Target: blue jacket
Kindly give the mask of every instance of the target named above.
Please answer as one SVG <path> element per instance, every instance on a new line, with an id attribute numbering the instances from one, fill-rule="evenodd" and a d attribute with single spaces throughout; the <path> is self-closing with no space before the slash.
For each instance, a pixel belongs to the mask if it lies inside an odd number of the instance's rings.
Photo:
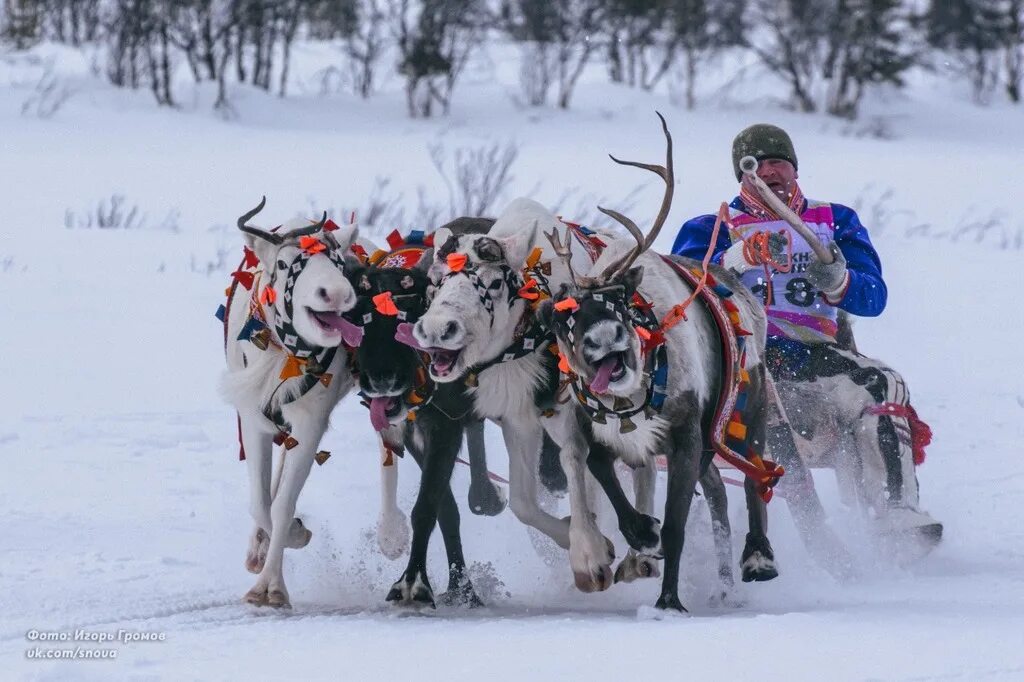
<path id="1" fill-rule="evenodd" d="M 887 288 L 882 276 L 880 259 L 870 240 L 867 230 L 861 223 L 855 210 L 833 202 L 832 207 L 835 224 L 834 240 L 845 258 L 850 275 L 850 281 L 846 292 L 837 307 L 857 316 L 872 317 L 880 315 L 885 308 L 887 300 Z M 685 256 L 699 261 L 703 259 L 708 249 L 716 215 L 702 215 L 687 221 L 679 231 L 672 249 L 673 254 Z M 732 243 L 728 230 L 723 228 L 719 232 L 712 259 L 713 262 L 720 263 L 722 254 Z M 730 204 L 732 208 L 745 211 L 745 206 L 737 196 Z"/>

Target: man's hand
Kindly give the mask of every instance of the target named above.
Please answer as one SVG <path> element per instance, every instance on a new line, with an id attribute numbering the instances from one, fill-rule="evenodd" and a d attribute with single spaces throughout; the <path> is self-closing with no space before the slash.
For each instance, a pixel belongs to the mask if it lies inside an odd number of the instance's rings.
<path id="1" fill-rule="evenodd" d="M 835 299 L 841 295 L 847 283 L 848 274 L 846 260 L 836 243 L 831 241 L 828 246 L 835 260 L 829 264 L 825 264 L 819 261 L 812 262 L 806 269 L 806 278 L 814 287 L 823 293 L 827 299 Z"/>
<path id="2" fill-rule="evenodd" d="M 730 246 L 723 254 L 721 262 L 723 266 L 740 275 L 753 268 L 762 265 L 764 255 L 754 248 L 754 244 L 760 240 L 759 236 L 765 233 L 754 233 L 747 241 L 739 241 Z M 788 241 L 784 233 L 772 233 L 767 236 L 767 256 L 772 264 L 784 264 L 788 256 Z"/>

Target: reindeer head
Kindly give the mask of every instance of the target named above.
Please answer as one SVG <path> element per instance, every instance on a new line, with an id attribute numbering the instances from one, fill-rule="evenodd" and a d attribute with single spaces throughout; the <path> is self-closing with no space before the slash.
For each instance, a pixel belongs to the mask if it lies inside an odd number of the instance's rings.
<path id="1" fill-rule="evenodd" d="M 345 316 L 363 328 L 363 338 L 355 353 L 361 393 L 370 403 L 371 422 L 376 430 L 381 431 L 391 423 L 399 423 L 405 416 L 408 407 L 403 397 L 416 386 L 418 373 L 424 371 L 421 352 L 399 339 L 426 310 L 427 279 L 426 270 L 432 259 L 432 250 L 427 249 L 413 268 L 380 267 L 370 264 L 359 264 L 349 268 L 349 276 L 357 296 L 357 304 Z"/>
<path id="2" fill-rule="evenodd" d="M 436 253 L 435 261 L 428 271 L 432 298 L 429 308 L 413 329 L 417 343 L 430 354 L 430 375 L 441 383 L 455 381 L 470 367 L 495 357 L 510 344 L 525 307 L 525 301 L 518 296 L 522 281 L 519 271 L 523 266 L 535 231 L 536 226 L 512 237 L 496 238 L 478 234 L 454 234 L 442 227 L 435 235 L 435 244 L 441 244 Z"/>
<path id="3" fill-rule="evenodd" d="M 636 240 L 636 245 L 621 257 L 613 258 L 610 251 L 596 262 L 591 276 L 579 276 L 572 272 L 565 246 L 555 231 L 546 235 L 559 255 L 570 269 L 573 284 L 563 285 L 553 298 L 542 303 L 538 311 L 544 324 L 555 333 L 562 353 L 571 370 L 596 394 L 606 393 L 625 397 L 639 389 L 643 379 L 643 347 L 628 307 L 642 280 L 643 267 L 630 267 L 639 256 L 651 246 L 668 215 L 673 194 L 674 180 L 672 157 L 672 140 L 664 119 L 659 113 L 667 148 L 666 166 L 660 166 L 620 160 L 611 156 L 616 163 L 643 168 L 659 174 L 667 185 L 660 210 L 648 235 L 644 236 L 633 221 L 615 211 L 598 207 L 602 212 L 620 222 Z"/>
<path id="4" fill-rule="evenodd" d="M 275 293 L 265 298 L 265 305 L 273 308 L 275 329 L 286 346 L 337 347 L 351 330 L 351 325 L 341 315 L 355 304 L 356 296 L 344 272 L 344 258 L 358 231 L 355 224 L 326 231 L 326 212 L 319 222 L 309 225 L 307 221 L 284 225 L 293 229 L 277 232 L 264 230 L 247 224 L 265 205 L 265 196 L 257 207 L 239 217 L 237 226 L 245 235 L 247 243 L 259 259 L 265 275 L 264 285 Z"/>

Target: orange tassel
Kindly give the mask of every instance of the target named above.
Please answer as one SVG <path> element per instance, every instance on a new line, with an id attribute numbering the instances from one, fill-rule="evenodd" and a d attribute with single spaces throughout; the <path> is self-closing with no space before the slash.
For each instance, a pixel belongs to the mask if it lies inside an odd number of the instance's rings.
<path id="1" fill-rule="evenodd" d="M 641 327 L 636 327 L 635 329 L 637 334 L 642 340 L 647 341 L 651 340 L 651 335 L 650 331 L 645 328 Z"/>
<path id="2" fill-rule="evenodd" d="M 575 298 L 570 297 L 554 304 L 554 309 L 560 312 L 568 310 L 575 311 L 579 309 L 579 305 Z"/>
<path id="3" fill-rule="evenodd" d="M 571 374 L 572 372 L 567 360 L 565 356 L 559 348 L 558 351 L 559 362 L 558 363 L 558 367 L 561 372 L 565 374 Z"/>
<path id="4" fill-rule="evenodd" d="M 537 282 L 534 278 L 530 278 L 525 283 L 518 291 L 518 296 L 527 300 L 536 300 L 540 298 L 540 293 L 536 290 Z"/>
<path id="5" fill-rule="evenodd" d="M 447 256 L 446 263 L 453 272 L 460 272 L 465 267 L 467 260 L 467 255 L 463 253 L 452 253 Z"/>
<path id="6" fill-rule="evenodd" d="M 276 292 L 271 286 L 266 286 L 263 290 L 260 297 L 260 302 L 265 305 L 270 304 L 275 304 L 277 297 Z"/>
<path id="7" fill-rule="evenodd" d="M 301 376 L 303 372 L 303 367 L 306 361 L 293 355 L 288 355 L 288 356 L 280 374 L 280 379 L 285 380 L 296 377 Z"/>
<path id="8" fill-rule="evenodd" d="M 397 316 L 399 311 L 393 300 L 391 291 L 387 291 L 371 297 L 377 311 L 383 315 L 390 316 Z"/>
<path id="9" fill-rule="evenodd" d="M 311 236 L 304 236 L 299 238 L 299 244 L 302 249 L 311 255 L 314 255 L 326 250 L 326 245 L 316 238 Z"/>

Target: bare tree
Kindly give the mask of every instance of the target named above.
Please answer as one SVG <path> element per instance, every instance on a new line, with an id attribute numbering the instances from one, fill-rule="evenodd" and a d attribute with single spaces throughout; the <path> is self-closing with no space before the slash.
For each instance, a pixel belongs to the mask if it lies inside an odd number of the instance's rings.
<path id="1" fill-rule="evenodd" d="M 486 26 L 487 10 L 485 1 L 480 0 L 387 0 L 389 20 L 400 55 L 399 72 L 406 78 L 406 94 L 408 110 L 411 117 L 430 118 L 433 114 L 435 105 L 440 105 L 443 114 L 449 113 L 454 88 L 473 51 L 480 43 Z"/>
<path id="2" fill-rule="evenodd" d="M 525 69 L 523 77 L 535 79 L 525 83 L 524 89 L 531 104 L 545 104 L 549 85 L 557 86 L 557 105 L 565 110 L 569 107 L 577 82 L 599 45 L 598 38 L 606 12 L 606 3 L 595 0 L 507 0 L 502 6 L 502 17 L 507 30 L 525 45 L 523 59 L 543 58 Z"/>

